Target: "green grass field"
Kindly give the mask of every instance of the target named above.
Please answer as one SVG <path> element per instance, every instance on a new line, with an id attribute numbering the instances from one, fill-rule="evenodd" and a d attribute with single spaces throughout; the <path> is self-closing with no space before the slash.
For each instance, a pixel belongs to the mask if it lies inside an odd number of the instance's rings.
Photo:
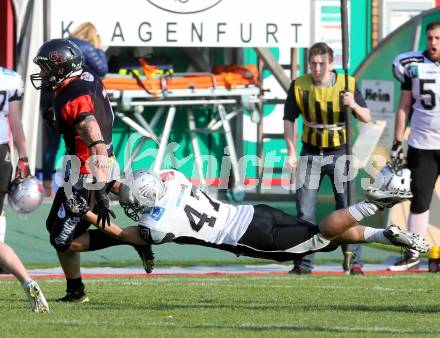
<path id="1" fill-rule="evenodd" d="M 266 275 L 254 276 L 223 276 L 119 278 L 85 279 L 91 302 L 87 304 L 58 304 L 53 300 L 63 294 L 65 286 L 64 281 L 59 279 L 40 279 L 39 283 L 45 292 L 51 307 L 51 312 L 46 315 L 32 313 L 18 283 L 12 279 L 0 279 L 0 307 L 1 337 L 162 337 L 166 336 L 185 337 L 358 337 L 397 336 L 401 337 L 440 336 L 440 275 L 425 274 L 371 275 L 363 277 Z"/>

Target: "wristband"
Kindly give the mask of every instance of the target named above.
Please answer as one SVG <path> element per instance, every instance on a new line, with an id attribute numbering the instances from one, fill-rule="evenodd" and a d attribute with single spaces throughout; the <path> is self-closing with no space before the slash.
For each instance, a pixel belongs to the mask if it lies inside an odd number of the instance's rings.
<path id="1" fill-rule="evenodd" d="M 88 148 L 90 148 L 98 144 L 106 144 L 104 140 L 99 140 L 94 142 L 89 145 L 88 144 Z"/>

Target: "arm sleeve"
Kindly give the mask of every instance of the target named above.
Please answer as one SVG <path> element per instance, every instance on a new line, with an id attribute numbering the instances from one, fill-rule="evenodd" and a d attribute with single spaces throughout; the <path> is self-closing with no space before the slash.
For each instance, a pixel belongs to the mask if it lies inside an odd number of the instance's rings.
<path id="1" fill-rule="evenodd" d="M 83 120 L 88 115 L 94 114 L 94 106 L 90 95 L 82 95 L 70 101 L 63 106 L 61 110 L 61 116 L 66 123 L 70 125 L 73 125 Z"/>
<path id="2" fill-rule="evenodd" d="M 294 122 L 296 118 L 300 115 L 301 111 L 296 101 L 294 88 L 295 84 L 295 80 L 294 82 L 293 80 L 288 91 L 284 106 L 284 115 L 283 120 L 290 120 L 288 121 Z"/>

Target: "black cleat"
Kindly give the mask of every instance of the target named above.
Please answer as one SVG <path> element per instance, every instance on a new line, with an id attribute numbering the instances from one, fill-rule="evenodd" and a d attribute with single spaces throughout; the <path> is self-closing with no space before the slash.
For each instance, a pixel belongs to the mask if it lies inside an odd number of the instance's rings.
<path id="1" fill-rule="evenodd" d="M 291 270 L 287 272 L 289 273 L 287 274 L 293 274 L 300 275 L 307 274 L 311 274 L 311 270 L 300 265 L 295 264 Z"/>
<path id="2" fill-rule="evenodd" d="M 87 295 L 84 290 L 83 288 L 82 290 L 73 292 L 67 292 L 65 296 L 56 300 L 57 302 L 82 303 L 88 303 L 89 301 L 89 299 Z"/>
<path id="3" fill-rule="evenodd" d="M 140 257 L 142 261 L 142 264 L 146 273 L 148 273 L 148 274 L 152 272 L 155 264 L 154 261 L 154 254 L 152 250 L 151 245 L 145 245 L 143 246 L 136 246 L 134 247 Z"/>

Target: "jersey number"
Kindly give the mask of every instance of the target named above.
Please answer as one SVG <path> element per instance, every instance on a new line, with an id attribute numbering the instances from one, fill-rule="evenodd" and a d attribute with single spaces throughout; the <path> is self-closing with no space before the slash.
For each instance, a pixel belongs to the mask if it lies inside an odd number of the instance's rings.
<path id="1" fill-rule="evenodd" d="M 185 205 L 184 210 L 187 217 L 189 221 L 191 228 L 197 232 L 207 223 L 208 226 L 214 227 L 216 220 L 214 216 L 209 217 L 207 214 L 199 212 L 189 205 Z M 201 192 L 205 198 L 207 198 L 209 202 L 215 211 L 218 211 L 220 207 L 219 203 L 213 201 L 207 194 L 201 191 L 196 188 L 194 186 L 191 190 L 191 196 L 198 200 L 202 197 L 197 192 Z M 196 222 L 195 218 L 199 220 Z"/>
<path id="2" fill-rule="evenodd" d="M 6 91 L 0 91 L 0 111 L 3 111 L 4 106 L 6 101 L 7 93 Z"/>
<path id="3" fill-rule="evenodd" d="M 435 106 L 436 102 L 435 101 L 435 94 L 431 89 L 427 89 L 425 88 L 425 84 L 434 84 L 436 80 L 432 79 L 421 79 L 420 82 L 420 95 L 428 95 L 429 97 L 429 102 L 425 101 L 424 99 L 420 101 L 424 109 L 428 110 L 432 110 Z"/>
<path id="4" fill-rule="evenodd" d="M 187 204 L 184 208 L 184 210 L 191 226 L 191 228 L 197 232 L 203 227 L 206 222 L 210 227 L 214 227 L 215 221 L 216 223 L 216 218 L 212 216 L 210 218 L 207 214 L 203 213 L 203 214 L 199 212 Z M 198 218 L 198 222 L 197 223 L 194 217 Z"/>

